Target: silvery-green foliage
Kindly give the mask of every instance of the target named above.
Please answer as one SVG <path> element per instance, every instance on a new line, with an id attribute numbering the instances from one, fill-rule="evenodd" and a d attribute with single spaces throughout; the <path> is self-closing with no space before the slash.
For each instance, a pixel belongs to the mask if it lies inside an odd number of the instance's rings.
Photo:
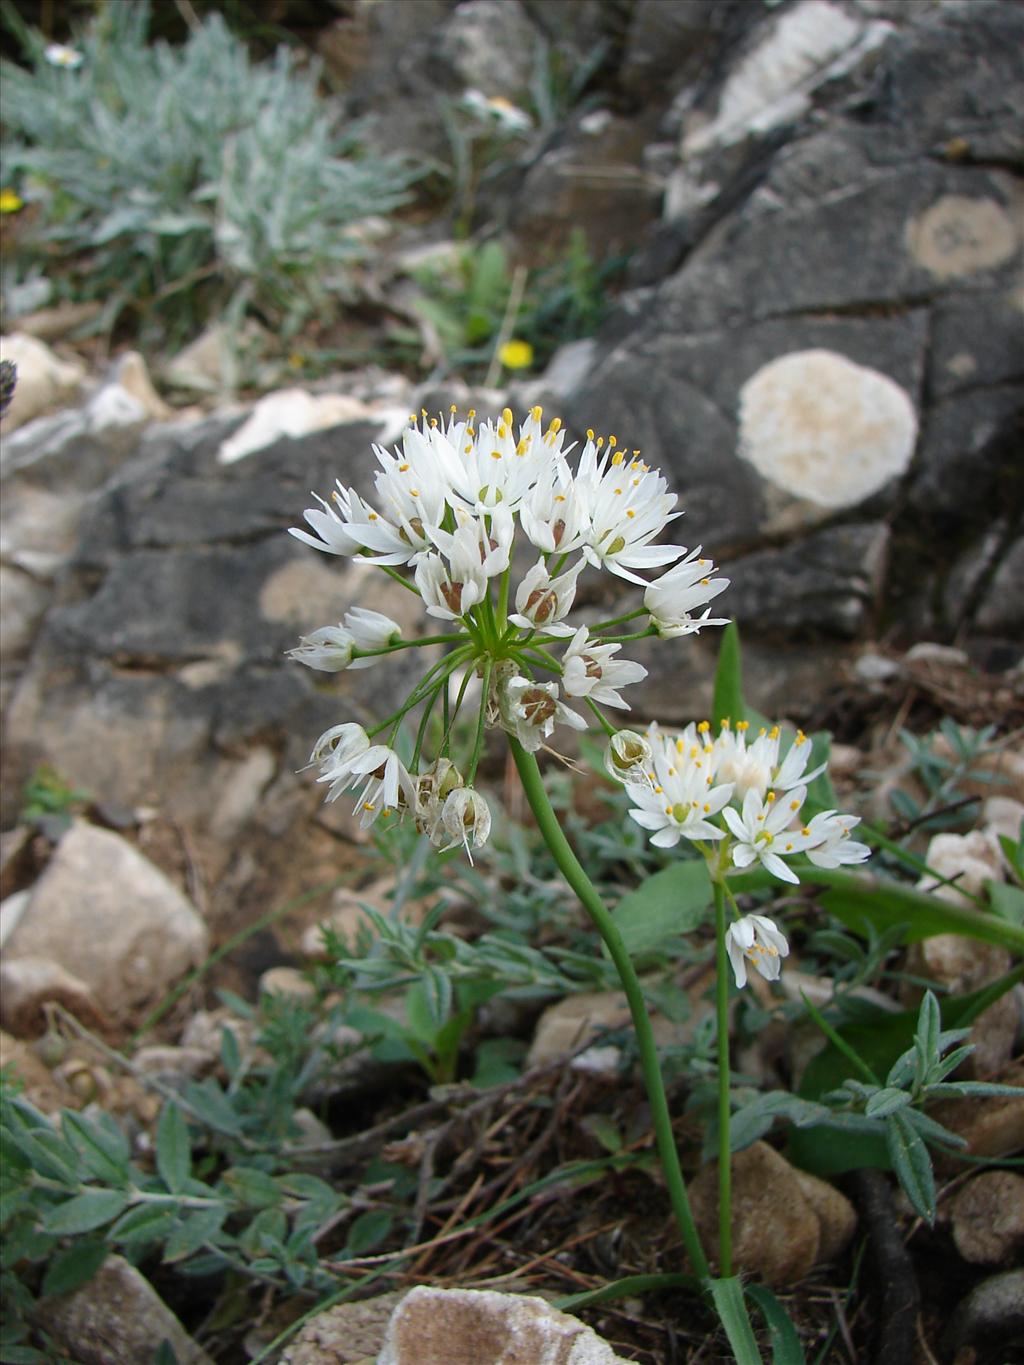
<path id="1" fill-rule="evenodd" d="M 300 71 L 291 52 L 282 48 L 271 62 L 255 63 L 218 15 L 209 16 L 181 47 L 147 43 L 147 5 L 107 5 L 77 42 L 84 59 L 74 71 L 47 64 L 38 35 L 27 35 L 29 68 L 0 63 L 5 171 L 39 212 L 34 242 L 42 253 L 58 244 L 65 253 L 86 252 L 74 281 L 76 294 L 111 300 L 110 312 L 129 303 L 187 331 L 201 314 L 233 300 L 238 313 L 249 307 L 275 326 L 292 329 L 344 285 L 346 268 L 361 250 L 349 230 L 358 219 L 390 211 L 401 201 L 411 173 L 394 158 L 358 159 L 358 126 L 340 124 L 336 109 L 318 93 L 316 66 Z"/>
<path id="2" fill-rule="evenodd" d="M 965 1140 L 926 1113 L 926 1105 L 939 1099 L 1017 1094 L 1013 1086 L 947 1079 L 974 1050 L 971 1045 L 962 1045 L 970 1029 L 942 1029 L 938 1000 L 929 990 L 922 1001 L 912 1046 L 904 1051 L 891 1066 L 883 1083 L 851 1078 L 816 1102 L 782 1091 L 766 1093 L 744 1105 L 733 1117 L 729 1136 L 734 1150 L 740 1150 L 768 1132 L 778 1118 L 799 1127 L 820 1128 L 884 1137 L 891 1165 L 915 1211 L 930 1224 L 936 1215 L 936 1192 L 929 1145 L 952 1151 L 965 1147 Z"/>

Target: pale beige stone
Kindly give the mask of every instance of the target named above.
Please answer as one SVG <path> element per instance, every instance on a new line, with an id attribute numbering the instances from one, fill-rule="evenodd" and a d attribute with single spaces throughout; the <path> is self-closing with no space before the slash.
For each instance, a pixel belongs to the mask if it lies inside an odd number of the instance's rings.
<path id="1" fill-rule="evenodd" d="M 58 1004 L 71 1013 L 87 1027 L 103 1030 L 107 1024 L 102 1011 L 87 986 L 75 975 L 59 964 L 46 958 L 29 956 L 19 957 L 6 954 L 0 965 L 0 1025 L 18 1037 L 39 1037 L 47 1028 L 46 1004 Z"/>
<path id="2" fill-rule="evenodd" d="M 767 1143 L 757 1142 L 732 1158 L 732 1221 L 733 1260 L 736 1270 L 758 1276 L 774 1286 L 799 1283 L 817 1263 L 838 1255 L 852 1237 L 857 1216 L 845 1196 L 818 1179 L 796 1170 Z M 713 1260 L 718 1255 L 718 1181 L 717 1162 L 704 1166 L 690 1185 L 691 1205 L 705 1249 Z"/>
<path id="3" fill-rule="evenodd" d="M 152 1360 L 164 1339 L 169 1342 L 179 1365 L 212 1365 L 210 1358 L 193 1340 L 143 1275 L 120 1256 L 111 1255 L 90 1281 L 70 1294 L 43 1300 L 38 1307 L 38 1321 L 80 1365 L 135 1365 Z"/>
<path id="4" fill-rule="evenodd" d="M 580 1321 L 549 1306 L 544 1300 L 528 1296 L 459 1289 L 438 1289 L 420 1285 L 409 1292 L 392 1315 L 377 1365 L 625 1365 L 611 1347 Z"/>
<path id="5" fill-rule="evenodd" d="M 832 351 L 817 349 L 790 353 L 765 365 L 744 385 L 740 397 L 740 454 L 773 486 L 820 509 L 855 506 L 907 471 L 917 438 L 917 416 L 908 394 L 887 376 L 857 364 Z"/>
<path id="6" fill-rule="evenodd" d="M 623 1029 L 630 1024 L 630 1014 L 625 996 L 618 992 L 584 992 L 559 1001 L 545 1009 L 538 1022 L 527 1058 L 527 1067 L 541 1066 L 576 1052 L 603 1031 Z"/>
<path id="7" fill-rule="evenodd" d="M 354 1365 L 368 1357 L 375 1360 L 383 1345 L 388 1322 L 393 1311 L 405 1296 L 405 1290 L 380 1295 L 360 1302 L 340 1304 L 319 1314 L 306 1323 L 281 1356 L 281 1365 Z"/>
<path id="8" fill-rule="evenodd" d="M 63 836 L 43 874 L 32 889 L 28 906 L 6 946 L 10 959 L 30 957 L 50 959 L 78 977 L 116 1021 L 158 1000 L 175 981 L 204 959 L 208 948 L 208 932 L 191 903 L 155 866 L 119 835 L 79 821 Z"/>
<path id="9" fill-rule="evenodd" d="M 4 433 L 8 435 L 20 426 L 61 406 L 75 397 L 85 377 L 85 368 L 79 362 L 62 360 L 44 342 L 26 334 L 15 333 L 0 338 L 0 359 L 12 361 L 17 366 L 17 382 L 13 398 L 2 420 Z"/>
<path id="10" fill-rule="evenodd" d="M 146 414 L 154 420 L 165 421 L 172 419 L 175 415 L 174 410 L 164 402 L 154 387 L 145 362 L 141 354 L 135 351 L 129 351 L 120 356 L 115 373 L 117 383 L 140 403 Z"/>
<path id="11" fill-rule="evenodd" d="M 1018 1247 L 1024 1244 L 1024 1177 L 1009 1171 L 989 1171 L 977 1175 L 954 1196 L 951 1208 L 953 1237 L 960 1255 L 971 1263 L 996 1265 L 1008 1263 Z"/>
<path id="12" fill-rule="evenodd" d="M 906 247 L 916 261 L 938 279 L 963 278 L 1000 265 L 1013 257 L 1019 246 L 1019 231 L 1007 209 L 994 199 L 945 194 L 921 214 L 906 224 Z"/>
<path id="13" fill-rule="evenodd" d="M 219 463 L 230 464 L 268 447 L 283 437 L 295 438 L 347 422 L 374 420 L 372 410 L 361 400 L 351 396 L 336 394 L 313 395 L 302 389 L 292 388 L 271 393 L 260 400 L 240 428 L 222 442 L 218 452 Z"/>
<path id="14" fill-rule="evenodd" d="M 259 994 L 274 994 L 287 996 L 299 1000 L 312 1000 L 316 994 L 316 990 L 312 982 L 298 969 L 288 966 L 277 966 L 264 972 L 259 979 L 258 988 Z"/>

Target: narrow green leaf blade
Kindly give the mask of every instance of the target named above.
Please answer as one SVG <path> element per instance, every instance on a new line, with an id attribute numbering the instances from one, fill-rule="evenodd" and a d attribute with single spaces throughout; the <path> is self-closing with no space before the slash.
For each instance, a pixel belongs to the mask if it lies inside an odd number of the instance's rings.
<path id="1" fill-rule="evenodd" d="M 742 690 L 741 656 L 739 632 L 735 622 L 731 622 L 725 628 L 720 639 L 719 651 L 713 690 L 712 721 L 713 729 L 717 733 L 724 719 L 729 719 L 734 723 L 745 716 L 745 709 Z"/>
<path id="2" fill-rule="evenodd" d="M 924 1142 L 905 1114 L 898 1112 L 888 1118 L 886 1135 L 889 1154 L 893 1169 L 916 1212 L 931 1225 L 934 1221 L 936 1209 L 936 1195 L 933 1170 L 930 1155 Z"/>
<path id="3" fill-rule="evenodd" d="M 773 1365 L 806 1365 L 806 1357 L 796 1329 L 786 1310 L 769 1288 L 762 1285 L 749 1284 L 745 1286 L 745 1294 L 760 1310 L 768 1326 L 771 1340 Z"/>
<path id="4" fill-rule="evenodd" d="M 709 1279 L 708 1283 L 717 1313 L 725 1331 L 737 1365 L 762 1365 L 762 1360 L 746 1309 L 742 1283 L 738 1277 Z"/>

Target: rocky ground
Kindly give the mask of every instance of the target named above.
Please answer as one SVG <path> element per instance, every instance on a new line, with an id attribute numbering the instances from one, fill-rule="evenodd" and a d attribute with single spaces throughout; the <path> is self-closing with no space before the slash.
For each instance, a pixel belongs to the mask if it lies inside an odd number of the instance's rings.
<path id="1" fill-rule="evenodd" d="M 382 0 L 345 11 L 319 38 L 356 112 L 373 111 L 380 144 L 437 156 L 445 144 L 434 96 L 438 79 L 525 103 L 538 34 L 577 60 L 603 52 L 586 99 L 540 131 L 506 173 L 483 186 L 477 215 L 501 231 L 517 261 L 549 260 L 581 226 L 595 254 L 631 251 L 627 284 L 599 335 L 558 352 L 545 373 L 497 389 L 357 367 L 297 391 L 176 408 L 189 372 L 216 384 L 216 343 L 181 362 L 173 389 L 162 362 L 124 351 L 106 365 L 36 325 L 2 342 L 20 372 L 0 455 L 3 615 L 2 1019 L 5 1044 L 43 1110 L 98 1102 L 144 1135 L 160 1107 L 153 1086 L 216 1073 L 221 1037 L 213 988 L 308 994 L 324 917 L 351 931 L 359 897 L 386 908 L 394 886 L 341 802 L 325 808 L 304 769 L 312 738 L 342 718 L 372 723 L 412 681 L 392 664 L 386 695 L 347 672 L 323 689 L 283 656 L 301 633 L 357 604 L 385 611 L 412 633 L 426 628 L 410 594 L 312 554 L 284 533 L 335 479 L 370 492 L 372 442 L 392 443 L 410 411 L 543 405 L 573 430 L 615 432 L 682 492 L 686 543 L 702 543 L 732 580 L 722 608 L 741 625 L 748 695 L 762 711 L 833 732 L 845 781 L 867 816 L 892 826 L 891 789 L 914 785 L 897 731 L 955 721 L 997 727 L 1000 785 L 979 794 L 1023 802 L 1024 594 L 1024 383 L 1021 292 L 1024 11 L 1000 0 L 743 2 Z M 781 1290 L 812 1351 L 832 1334 L 827 1360 L 884 1360 L 885 1279 L 920 1288 L 913 1337 L 920 1359 L 985 1360 L 987 1323 L 1011 1321 L 1020 1304 L 1021 1180 L 1013 1169 L 947 1173 L 939 1231 L 929 1233 L 869 1182 L 835 1191 L 757 1143 L 737 1174 L 743 1267 Z M 324 1144 L 350 1142 L 360 1124 L 420 1170 L 416 1134 L 428 1130 L 449 1201 L 417 1208 L 425 1243 L 466 1215 L 476 1175 L 499 1198 L 511 1162 L 538 1179 L 557 1161 L 597 1151 L 592 1135 L 536 1117 L 598 1112 L 644 1147 L 609 1076 L 559 1062 L 608 1021 L 609 1002 L 573 999 L 503 1023 L 530 1050 L 530 1077 L 489 1100 L 433 1098 L 403 1071 L 331 1105 Z M 602 1187 L 586 1218 L 545 1202 L 511 1236 L 432 1246 L 408 1279 L 467 1288 L 515 1272 L 515 1287 L 569 1294 L 615 1274 L 657 1268 L 671 1238 L 649 1178 L 632 1171 Z M 403 1333 L 452 1339 L 505 1341 L 522 1306 L 452 1300 L 428 1330 L 425 1301 L 411 1300 L 382 1346 L 390 1294 L 354 1326 L 349 1305 L 304 1328 L 284 1360 L 405 1362 Z M 588 1311 L 623 1360 L 716 1360 L 707 1322 L 681 1319 L 669 1298 Z M 717 643 L 705 635 L 635 656 L 649 668 L 634 710 L 670 725 L 708 713 Z M 962 1119 L 977 1155 L 1024 1146 L 1019 1103 Z M 1003 1075 L 1019 1039 L 1019 1000 L 1011 995 L 979 1035 L 984 1076 Z M 26 788 L 46 767 L 60 776 L 75 823 L 25 816 Z M 967 961 L 918 963 L 925 975 L 963 992 L 1006 969 L 980 951 Z M 250 1358 L 285 1322 L 270 1303 L 252 1333 L 212 1334 L 232 1361 Z M 129 1039 L 166 994 L 238 934 L 240 941 L 141 1038 Z M 107 1263 L 110 1296 L 140 1295 L 133 1322 L 153 1313 L 152 1285 L 124 1262 Z M 381 246 L 380 278 L 398 288 L 401 252 L 444 235 L 433 222 Z M 555 1316 L 514 1329 L 572 1341 L 572 1362 L 613 1359 Z M 582 591 L 581 621 L 633 605 L 627 583 L 615 600 Z M 42 1056 L 58 1007 L 78 1019 L 94 1042 L 64 1022 L 60 1058 Z M 158 1273 L 156 1286 L 194 1332 L 203 1317 Z M 1013 819 L 1013 811 L 973 807 L 958 829 Z M 495 790 L 510 795 L 497 745 L 488 772 Z M 69 1308 L 68 1341 L 90 1334 Z M 454 1167 L 470 1133 L 474 1160 Z"/>

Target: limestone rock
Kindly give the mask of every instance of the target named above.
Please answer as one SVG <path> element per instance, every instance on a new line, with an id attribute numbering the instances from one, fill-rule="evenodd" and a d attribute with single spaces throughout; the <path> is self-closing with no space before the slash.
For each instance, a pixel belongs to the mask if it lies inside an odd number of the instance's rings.
<path id="1" fill-rule="evenodd" d="M 988 1078 L 998 1084 L 1020 1087 L 1020 1093 L 1007 1096 L 978 1096 L 938 1103 L 930 1112 L 937 1121 L 966 1140 L 967 1146 L 962 1150 L 971 1157 L 1000 1157 L 1024 1147 L 1024 1064 L 1018 1061 L 1007 1066 L 999 1073 Z M 963 1167 L 952 1158 L 946 1160 L 940 1156 L 935 1161 L 939 1170 L 959 1172 Z"/>
<path id="2" fill-rule="evenodd" d="M 733 1260 L 738 1271 L 759 1276 L 772 1285 L 794 1284 L 803 1279 L 818 1262 L 837 1256 L 852 1237 L 857 1217 L 847 1198 L 818 1178 L 797 1171 L 778 1153 L 765 1142 L 757 1142 L 732 1158 L 732 1220 Z M 690 1186 L 691 1205 L 704 1245 L 712 1259 L 717 1255 L 717 1163 L 704 1166 Z"/>
<path id="3" fill-rule="evenodd" d="M 578 1320 L 551 1307 L 540 1298 L 494 1292 L 418 1286 L 409 1292 L 392 1314 L 377 1365 L 527 1365 L 624 1365 L 609 1345 Z"/>
<path id="4" fill-rule="evenodd" d="M 224 464 L 230 464 L 271 445 L 284 436 L 295 437 L 348 422 L 372 419 L 370 409 L 360 399 L 338 394 L 313 395 L 302 389 L 290 388 L 269 394 L 258 402 L 245 422 L 221 444 L 217 459 Z"/>
<path id="5" fill-rule="evenodd" d="M 169 1341 L 179 1365 L 213 1365 L 208 1355 L 200 1349 L 142 1274 L 121 1257 L 112 1254 L 89 1282 L 70 1294 L 41 1300 L 36 1314 L 39 1322 L 73 1358 L 83 1365 L 136 1365 L 153 1359 L 163 1340 Z"/>
<path id="6" fill-rule="evenodd" d="M 517 0 L 466 0 L 459 4 L 446 25 L 444 43 L 445 55 L 464 86 L 481 90 L 486 96 L 501 96 L 516 102 L 528 94 L 538 33 Z"/>
<path id="7" fill-rule="evenodd" d="M 986 1171 L 977 1175 L 955 1195 L 951 1207 L 953 1237 L 960 1255 L 971 1263 L 998 1265 L 1008 1263 L 1016 1251 L 1024 1242 L 1024 1177 L 1009 1171 Z"/>
<path id="8" fill-rule="evenodd" d="M 315 998 L 316 988 L 308 977 L 296 968 L 288 966 L 278 966 L 269 969 L 261 975 L 258 985 L 259 994 L 274 994 L 291 997 L 297 1000 L 311 1000 Z"/>
<path id="9" fill-rule="evenodd" d="M 161 872 L 118 835 L 78 821 L 62 839 L 46 869 L 32 890 L 28 907 L 7 945 L 9 960 L 46 957 L 75 975 L 114 1018 L 122 1021 L 138 1009 L 156 1001 L 182 974 L 202 961 L 208 949 L 208 933 L 194 908 Z"/>
<path id="10" fill-rule="evenodd" d="M 14 333 L 0 339 L 0 359 L 12 361 L 17 367 L 17 383 L 13 399 L 3 418 L 4 431 L 7 436 L 34 419 L 73 399 L 85 377 L 84 367 L 78 362 L 61 360 L 44 342 L 26 334 Z"/>
<path id="11" fill-rule="evenodd" d="M 49 1003 L 59 1004 L 90 1029 L 105 1032 L 110 1026 L 89 988 L 73 973 L 57 963 L 43 957 L 17 956 L 8 951 L 0 964 L 0 1025 L 18 1037 L 37 1037 L 45 1031 L 47 1022 L 44 1006 Z"/>
<path id="12" fill-rule="evenodd" d="M 540 1066 L 577 1052 L 589 1041 L 603 1031 L 624 1029 L 630 1025 L 629 1007 L 623 994 L 616 992 L 585 992 L 565 998 L 544 1010 L 538 1022 L 527 1058 L 527 1068 Z"/>
<path id="13" fill-rule="evenodd" d="M 886 41 L 893 28 L 884 22 L 867 23 L 826 0 L 802 0 L 759 33 L 760 41 L 731 71 L 719 95 L 717 113 L 713 119 L 694 120 L 684 137 L 682 152 L 688 157 L 715 143 L 733 142 L 752 133 L 765 133 L 777 124 L 794 121 L 809 107 L 811 91 L 821 83 L 845 73 L 867 53 Z"/>
<path id="14" fill-rule="evenodd" d="M 357 1302 L 340 1304 L 317 1315 L 304 1326 L 281 1356 L 281 1365 L 354 1365 L 366 1358 L 375 1359 L 383 1345 L 388 1322 L 392 1313 L 406 1292 L 396 1291 Z"/>
<path id="15" fill-rule="evenodd" d="M 841 355 L 820 349 L 786 354 L 763 368 L 745 385 L 740 394 L 740 453 L 770 482 L 793 496 L 830 509 L 856 506 L 907 471 L 917 438 L 917 415 L 909 395 L 884 374 L 856 364 Z"/>

